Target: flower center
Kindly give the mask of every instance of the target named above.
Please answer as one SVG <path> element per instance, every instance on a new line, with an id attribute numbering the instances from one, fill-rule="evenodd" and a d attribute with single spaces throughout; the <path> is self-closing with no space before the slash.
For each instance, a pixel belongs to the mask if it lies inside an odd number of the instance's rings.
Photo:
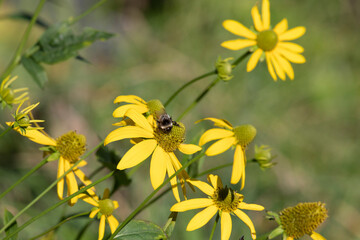
<path id="1" fill-rule="evenodd" d="M 238 142 L 238 144 L 242 146 L 242 147 L 246 147 L 254 138 L 255 137 L 257 132 L 255 127 L 251 125 L 247 124 L 246 125 L 242 125 L 234 128 L 233 131 L 236 138 Z"/>
<path id="2" fill-rule="evenodd" d="M 185 138 L 184 139 L 185 133 L 185 126 L 180 122 L 176 122 L 178 123 L 173 123 L 173 127 L 171 128 L 170 132 L 166 132 L 162 131 L 156 126 L 154 128 L 154 139 L 157 141 L 161 148 L 162 148 L 167 152 L 171 152 L 175 151 L 182 142 L 184 142 Z"/>
<path id="3" fill-rule="evenodd" d="M 20 127 L 25 128 L 29 126 L 30 124 L 30 117 L 29 119 L 28 115 L 26 115 L 20 114 L 22 115 L 18 115 L 15 120 L 16 120 L 16 121 L 19 125 Z M 21 117 L 18 117 L 19 116 Z"/>
<path id="4" fill-rule="evenodd" d="M 327 210 L 324 203 L 318 202 L 312 203 L 300 203 L 294 207 L 290 207 L 285 209 L 280 212 L 280 217 L 282 228 L 284 229 L 287 236 L 295 238 L 299 238 L 306 234 L 310 235 L 327 217 Z"/>
<path id="5" fill-rule="evenodd" d="M 70 131 L 56 139 L 56 149 L 60 152 L 61 156 L 73 163 L 74 163 L 79 160 L 79 157 L 85 152 L 86 146 L 86 139 L 84 135 L 78 134 L 74 131 Z"/>
<path id="6" fill-rule="evenodd" d="M 219 188 L 217 189 L 212 197 L 214 203 L 217 207 L 219 209 L 222 211 L 228 212 L 232 212 L 236 210 L 240 202 L 242 202 L 243 198 L 242 194 L 237 194 L 235 191 L 230 188 L 227 187 L 223 188 Z"/>
<path id="7" fill-rule="evenodd" d="M 106 216 L 111 216 L 115 208 L 112 200 L 110 199 L 104 199 L 99 201 L 99 208 L 101 213 Z"/>
<path id="8" fill-rule="evenodd" d="M 272 30 L 266 30 L 259 33 L 258 32 L 257 39 L 257 43 L 258 47 L 265 51 L 269 51 L 273 50 L 276 46 L 278 42 L 278 37 L 276 33 Z"/>
<path id="9" fill-rule="evenodd" d="M 0 94 L 2 99 L 8 104 L 12 104 L 14 100 L 15 96 L 14 91 L 10 88 L 4 88 L 1 92 Z"/>
<path id="10" fill-rule="evenodd" d="M 156 113 L 160 111 L 164 110 L 164 107 L 160 100 L 156 99 L 152 100 L 151 100 L 147 102 L 147 106 L 149 110 L 149 113 L 155 117 L 156 119 Z"/>

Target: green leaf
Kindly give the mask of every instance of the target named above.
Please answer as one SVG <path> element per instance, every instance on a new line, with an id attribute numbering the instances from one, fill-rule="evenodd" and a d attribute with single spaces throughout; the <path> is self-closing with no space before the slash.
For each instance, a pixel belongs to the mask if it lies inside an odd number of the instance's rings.
<path id="1" fill-rule="evenodd" d="M 162 228 L 153 223 L 144 221 L 137 220 L 133 220 L 126 225 L 115 238 L 115 239 L 128 240 L 138 240 L 159 239 L 168 239 L 167 235 L 165 233 L 162 229 Z"/>
<path id="2" fill-rule="evenodd" d="M 34 59 L 26 57 L 22 57 L 21 62 L 24 67 L 26 70 L 32 77 L 38 85 L 42 88 L 44 88 L 45 83 L 48 81 L 47 75 L 44 69 L 38 62 L 34 61 Z"/>
<path id="3" fill-rule="evenodd" d="M 7 236 L 8 236 L 12 233 L 18 228 L 17 223 L 15 220 L 9 227 L 5 229 L 6 235 Z M 5 210 L 3 219 L 4 225 L 8 224 L 13 217 L 13 216 L 6 208 Z M 10 239 L 11 240 L 16 240 L 18 238 L 18 234 L 14 234 Z"/>

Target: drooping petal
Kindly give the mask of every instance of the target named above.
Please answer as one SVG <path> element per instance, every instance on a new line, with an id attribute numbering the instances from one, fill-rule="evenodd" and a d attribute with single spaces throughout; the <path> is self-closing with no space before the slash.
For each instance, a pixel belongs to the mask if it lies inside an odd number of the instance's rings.
<path id="1" fill-rule="evenodd" d="M 208 156 L 212 156 L 217 155 L 224 152 L 230 148 L 236 141 L 235 137 L 228 137 L 217 141 L 208 148 L 205 153 Z"/>
<path id="2" fill-rule="evenodd" d="M 255 240 L 256 238 L 256 233 L 255 228 L 250 218 L 242 211 L 238 209 L 237 208 L 234 212 L 249 228 L 251 233 L 252 239 Z"/>
<path id="3" fill-rule="evenodd" d="M 202 148 L 194 144 L 187 144 L 181 143 L 183 144 L 180 144 L 178 148 L 179 150 L 180 151 L 185 154 L 193 154 L 201 150 Z"/>
<path id="4" fill-rule="evenodd" d="M 119 224 L 119 223 L 116 218 L 112 215 L 110 216 L 108 216 L 107 219 L 108 222 L 111 230 L 111 233 L 114 233 Z"/>
<path id="5" fill-rule="evenodd" d="M 214 189 L 213 187 L 212 187 L 208 184 L 199 180 L 193 179 L 195 180 L 189 180 L 190 183 L 198 188 L 203 192 L 209 196 L 212 196 L 213 195 L 215 190 Z"/>
<path id="6" fill-rule="evenodd" d="M 274 55 L 276 58 L 281 67 L 283 68 L 285 72 L 289 77 L 292 81 L 294 78 L 294 71 L 290 63 L 283 57 L 275 51 L 274 50 Z"/>
<path id="7" fill-rule="evenodd" d="M 90 218 L 94 218 L 100 210 L 98 207 L 97 209 L 96 209 L 92 211 L 91 212 L 89 216 Z"/>
<path id="8" fill-rule="evenodd" d="M 238 208 L 246 210 L 249 210 L 260 211 L 264 210 L 264 207 L 260 205 L 256 204 L 248 204 L 244 202 L 240 202 L 242 203 L 239 203 Z"/>
<path id="9" fill-rule="evenodd" d="M 289 236 L 288 237 L 287 235 L 286 240 L 294 240 L 294 238 Z"/>
<path id="10" fill-rule="evenodd" d="M 195 198 L 197 199 L 192 199 L 180 202 L 175 204 L 171 207 L 170 211 L 175 212 L 182 212 L 186 211 L 200 208 L 204 208 L 212 205 L 213 204 L 213 200 L 208 198 Z"/>
<path id="11" fill-rule="evenodd" d="M 177 180 L 175 175 L 170 181 L 172 188 L 173 194 L 175 198 L 178 201 L 176 202 L 180 202 L 180 198 L 177 186 Z M 167 172 L 169 177 L 170 177 L 175 173 L 174 168 L 170 161 L 168 161 L 166 162 L 167 166 Z"/>
<path id="12" fill-rule="evenodd" d="M 146 102 L 141 98 L 135 95 L 122 95 L 115 98 L 114 103 L 119 103 L 123 102 L 132 103 L 141 103 L 146 105 Z"/>
<path id="13" fill-rule="evenodd" d="M 256 66 L 260 58 L 263 53 L 263 50 L 259 48 L 251 55 L 251 56 L 247 64 L 247 72 L 249 72 L 253 70 Z"/>
<path id="14" fill-rule="evenodd" d="M 186 197 L 185 181 L 187 181 L 188 184 L 192 189 L 194 192 L 195 190 L 192 184 L 186 180 L 191 179 L 186 171 L 186 170 L 182 170 L 178 175 L 184 195 L 185 199 Z M 176 172 L 177 171 L 182 168 L 182 166 L 175 154 L 173 152 L 169 152 L 168 154 L 171 160 L 171 163 Z"/>
<path id="15" fill-rule="evenodd" d="M 254 6 L 251 11 L 251 13 L 253 20 L 255 28 L 258 32 L 260 32 L 264 30 L 263 24 L 261 18 L 259 11 L 257 6 Z"/>
<path id="16" fill-rule="evenodd" d="M 277 47 L 276 50 L 279 53 L 284 57 L 291 62 L 299 64 L 305 63 L 306 61 L 305 57 L 300 54 L 293 52 L 281 47 Z"/>
<path id="17" fill-rule="evenodd" d="M 284 71 L 277 61 L 277 60 L 274 55 L 272 51 L 269 55 L 270 57 L 270 59 L 275 69 L 276 73 L 279 77 L 280 79 L 285 80 L 286 76 L 285 77 L 285 73 Z"/>
<path id="18" fill-rule="evenodd" d="M 265 54 L 266 58 L 266 62 L 267 64 L 268 70 L 271 76 L 274 80 L 275 82 L 277 79 L 277 77 L 274 70 L 270 57 L 271 53 L 270 52 L 266 52 Z"/>
<path id="19" fill-rule="evenodd" d="M 234 156 L 231 179 L 231 184 L 235 184 L 239 182 L 243 172 L 243 168 L 245 168 L 244 161 L 244 153 L 241 146 L 240 145 L 236 145 Z"/>
<path id="20" fill-rule="evenodd" d="M 13 129 L 18 132 L 20 134 L 26 137 L 30 140 L 34 142 L 39 144 L 44 145 L 56 146 L 56 141 L 50 137 L 47 136 L 40 131 L 38 130 L 27 130 L 24 132 L 20 131 L 20 129 L 21 128 L 17 127 Z M 7 122 L 5 123 L 9 126 L 11 126 L 15 123 L 13 122 Z"/>
<path id="21" fill-rule="evenodd" d="M 126 127 L 121 127 L 117 129 L 116 129 L 109 133 L 104 142 L 104 145 L 106 145 L 112 142 L 117 141 L 128 138 L 153 138 L 153 133 L 146 130 L 140 127 L 136 126 L 124 126 Z"/>
<path id="22" fill-rule="evenodd" d="M 237 39 L 233 40 L 230 40 L 222 42 L 221 45 L 223 47 L 232 50 L 239 50 L 248 47 L 256 45 L 256 41 L 255 40 L 241 39 Z"/>
<path id="23" fill-rule="evenodd" d="M 66 176 L 66 182 L 69 196 L 76 192 L 78 191 L 78 185 L 74 174 L 73 171 L 70 171 Z M 64 168 L 65 172 L 70 169 L 70 162 L 66 160 L 64 160 Z M 78 198 L 77 196 L 70 199 L 70 205 L 72 205 L 76 203 Z"/>
<path id="24" fill-rule="evenodd" d="M 218 139 L 234 136 L 234 132 L 226 129 L 216 128 L 212 128 L 214 129 L 210 129 L 203 133 L 199 141 L 199 145 L 201 146 L 205 144 L 210 141 L 212 141 Z"/>
<path id="25" fill-rule="evenodd" d="M 300 53 L 304 52 L 304 48 L 301 46 L 295 43 L 289 42 L 278 42 L 278 46 L 282 48 L 284 48 L 288 50 L 293 52 Z"/>
<path id="26" fill-rule="evenodd" d="M 63 198 L 64 184 L 64 178 L 61 178 L 57 183 L 57 193 L 60 200 L 64 199 Z M 64 161 L 65 161 L 61 156 L 59 159 L 58 165 L 57 178 L 60 178 L 64 173 L 65 172 L 64 167 Z"/>
<path id="27" fill-rule="evenodd" d="M 102 240 L 104 236 L 105 230 L 105 223 L 106 217 L 105 215 L 101 215 L 99 226 L 99 231 L 98 240 Z"/>
<path id="28" fill-rule="evenodd" d="M 192 231 L 197 229 L 203 226 L 217 213 L 218 209 L 216 206 L 213 205 L 206 208 L 200 212 L 198 213 L 192 218 L 187 226 L 186 230 L 188 231 Z"/>
<path id="29" fill-rule="evenodd" d="M 230 237 L 232 229 L 232 223 L 230 213 L 226 212 L 223 211 L 221 214 L 221 240 L 228 240 Z"/>
<path id="30" fill-rule="evenodd" d="M 208 183 L 209 181 L 212 185 L 214 189 L 221 188 L 223 188 L 223 185 L 221 179 L 220 180 L 219 176 L 211 174 L 209 174 L 208 177 Z"/>
<path id="31" fill-rule="evenodd" d="M 78 165 L 75 167 L 77 168 L 86 166 L 87 164 L 86 160 L 81 160 L 80 164 L 79 162 Z"/>
<path id="32" fill-rule="evenodd" d="M 74 168 L 74 170 L 73 170 L 75 174 L 84 185 L 86 186 L 92 183 L 92 181 L 86 176 L 84 172 L 83 172 L 78 168 Z"/>
<path id="33" fill-rule="evenodd" d="M 301 26 L 299 26 L 291 29 L 281 34 L 279 34 L 278 39 L 279 37 L 279 41 L 287 41 L 296 39 L 304 35 L 306 31 L 306 28 Z"/>
<path id="34" fill-rule="evenodd" d="M 153 128 L 152 127 L 145 117 L 140 113 L 133 109 L 129 109 L 124 115 L 128 117 L 135 122 L 135 124 L 146 130 L 150 132 L 153 132 Z"/>
<path id="35" fill-rule="evenodd" d="M 313 240 L 326 240 L 326 238 L 325 238 L 321 235 L 319 233 L 313 232 L 312 233 L 310 236 Z"/>
<path id="36" fill-rule="evenodd" d="M 197 123 L 204 120 L 209 120 L 213 122 L 214 122 L 214 126 L 216 126 L 226 128 L 231 130 L 233 129 L 232 125 L 228 121 L 224 119 L 220 119 L 214 118 L 208 117 L 210 118 L 205 118 L 200 120 L 195 123 Z"/>
<path id="37" fill-rule="evenodd" d="M 78 196 L 80 197 L 78 198 L 94 206 L 98 207 L 99 205 L 97 201 L 93 198 L 89 196 L 86 194 L 79 194 Z"/>
<path id="38" fill-rule="evenodd" d="M 236 35 L 241 36 L 246 38 L 255 40 L 257 36 L 257 35 L 242 24 L 240 22 L 233 20 L 225 20 L 223 23 L 223 27 L 230 32 Z"/>
<path id="39" fill-rule="evenodd" d="M 274 28 L 273 31 L 279 35 L 285 32 L 286 30 L 287 32 L 288 26 L 288 22 L 286 18 L 282 19 Z"/>
<path id="40" fill-rule="evenodd" d="M 144 113 L 148 111 L 148 109 L 146 105 L 131 104 L 127 104 L 119 107 L 114 110 L 113 115 L 114 118 L 119 118 L 124 117 L 125 113 L 130 109 L 133 109 L 137 111 L 137 112 Z"/>
<path id="41" fill-rule="evenodd" d="M 158 145 L 155 149 L 151 159 L 150 168 L 150 175 L 151 183 L 154 189 L 158 188 L 163 182 L 166 174 L 166 161 L 171 161 L 168 154 L 160 147 Z"/>
<path id="42" fill-rule="evenodd" d="M 130 168 L 137 165 L 146 159 L 152 154 L 155 149 L 157 145 L 157 141 L 153 139 L 148 139 L 150 140 L 145 140 L 138 143 L 128 150 L 117 165 L 117 169 L 121 170 L 125 169 Z"/>
<path id="43" fill-rule="evenodd" d="M 270 7 L 269 0 L 263 0 L 262 3 L 262 19 L 264 30 L 268 30 L 270 27 Z"/>

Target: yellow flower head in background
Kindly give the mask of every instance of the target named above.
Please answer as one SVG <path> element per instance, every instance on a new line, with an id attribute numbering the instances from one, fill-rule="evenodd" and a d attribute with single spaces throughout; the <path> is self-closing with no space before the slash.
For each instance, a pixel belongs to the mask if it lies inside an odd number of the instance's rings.
<path id="1" fill-rule="evenodd" d="M 138 139 L 138 142 L 131 148 L 127 151 L 118 164 L 117 168 L 121 170 L 133 167 L 139 164 L 152 155 L 150 166 L 150 177 L 151 183 L 154 189 L 158 188 L 163 182 L 167 171 L 169 177 L 182 167 L 174 152 L 177 149 L 186 154 L 192 154 L 202 149 L 201 147 L 191 144 L 184 144 L 185 127 L 181 122 L 174 125 L 169 133 L 163 133 L 157 126 L 155 121 L 149 121 L 139 112 L 134 109 L 129 109 L 124 116 L 127 117 L 133 121 L 134 125 L 121 127 L 109 133 L 105 140 L 105 145 L 115 141 L 117 141 L 128 138 L 134 139 Z M 173 193 L 177 201 L 181 201 L 178 193 L 176 176 L 170 180 L 172 187 Z M 184 183 L 189 177 L 185 170 L 178 175 L 182 184 L 184 193 L 185 195 Z"/>
<path id="2" fill-rule="evenodd" d="M 290 62 L 301 64 L 306 62 L 305 58 L 300 54 L 305 50 L 299 45 L 288 41 L 297 39 L 305 33 L 305 27 L 296 27 L 288 30 L 288 24 L 287 19 L 283 19 L 272 29 L 270 25 L 270 5 L 269 0 L 263 0 L 262 3 L 262 17 L 261 17 L 257 6 L 254 6 L 251 11 L 256 33 L 250 30 L 240 23 L 234 20 L 225 20 L 223 23 L 224 28 L 234 34 L 247 39 L 237 39 L 224 42 L 220 45 L 231 50 L 239 50 L 247 47 L 254 46 L 254 51 L 247 64 L 247 71 L 249 72 L 253 70 L 264 53 L 269 72 L 273 79 L 277 81 L 277 74 L 282 80 L 286 80 L 286 74 L 292 81 L 294 78 L 294 72 Z"/>
<path id="3" fill-rule="evenodd" d="M 42 127 L 34 126 L 32 126 L 32 123 L 44 122 L 44 120 L 35 120 L 30 118 L 32 118 L 31 111 L 39 105 L 39 102 L 35 104 L 30 105 L 20 111 L 21 106 L 23 105 L 24 101 L 19 104 L 14 116 L 15 121 L 11 123 L 7 123 L 9 126 L 24 133 L 28 130 L 34 130 L 39 129 L 37 130 L 43 129 Z"/>
<path id="4" fill-rule="evenodd" d="M 90 218 L 94 218 L 97 214 L 100 220 L 99 229 L 98 240 L 99 240 L 103 239 L 105 231 L 105 221 L 107 221 L 110 227 L 112 233 L 115 231 L 119 224 L 117 220 L 113 215 L 113 211 L 119 207 L 119 205 L 117 201 L 112 201 L 114 200 L 109 199 L 110 193 L 108 188 L 107 187 L 104 191 L 102 199 L 99 199 L 93 191 L 89 189 L 89 190 L 86 191 L 90 194 L 89 195 L 85 194 L 81 194 L 80 193 L 79 198 L 88 203 L 94 206 L 95 206 L 92 210 L 89 216 Z"/>
<path id="5" fill-rule="evenodd" d="M 14 77 L 10 79 L 10 75 L 1 82 L 0 89 L 0 102 L 2 106 L 3 109 L 6 105 L 11 106 L 14 104 L 18 104 L 23 102 L 29 99 L 27 90 L 29 89 L 27 88 L 23 88 L 13 89 L 9 86 L 17 79 L 17 76 Z M 24 92 L 18 96 L 15 95 L 20 92 Z"/>
<path id="6" fill-rule="evenodd" d="M 208 177 L 208 182 L 212 184 L 212 186 L 204 182 L 197 180 L 188 180 L 196 187 L 209 196 L 208 198 L 202 198 L 186 200 L 175 204 L 170 210 L 174 212 L 181 212 L 201 208 L 206 208 L 195 215 L 190 221 L 186 230 L 192 231 L 204 226 L 218 211 L 221 218 L 221 240 L 226 240 L 230 238 L 232 227 L 231 215 L 235 215 L 241 219 L 249 228 L 251 232 L 252 239 L 256 239 L 256 232 L 253 224 L 250 218 L 242 211 L 239 209 L 259 211 L 265 210 L 263 206 L 255 204 L 248 204 L 243 201 L 244 196 L 227 187 L 224 187 L 221 180 L 218 176 L 210 174 Z"/>
<path id="7" fill-rule="evenodd" d="M 208 156 L 212 156 L 217 155 L 224 152 L 234 145 L 235 149 L 233 165 L 231 180 L 231 184 L 236 184 L 242 179 L 241 185 L 241 189 L 243 189 L 245 182 L 245 167 L 246 161 L 245 150 L 247 145 L 253 140 L 256 135 L 256 129 L 251 125 L 242 125 L 234 128 L 228 121 L 222 119 L 210 118 L 206 118 L 199 121 L 205 120 L 209 120 L 213 122 L 215 126 L 220 127 L 207 130 L 200 138 L 199 145 L 202 146 L 211 141 L 218 140 L 208 148 L 205 153 Z"/>

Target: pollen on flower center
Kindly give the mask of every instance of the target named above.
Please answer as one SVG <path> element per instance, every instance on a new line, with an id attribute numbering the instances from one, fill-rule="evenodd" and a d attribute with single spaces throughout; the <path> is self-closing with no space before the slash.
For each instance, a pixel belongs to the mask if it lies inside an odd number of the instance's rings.
<path id="1" fill-rule="evenodd" d="M 99 208 L 101 213 L 107 216 L 111 216 L 115 208 L 115 207 L 112 200 L 110 199 L 104 199 L 99 201 Z"/>
<path id="2" fill-rule="evenodd" d="M 276 46 L 278 42 L 278 37 L 276 33 L 272 30 L 266 30 L 259 33 L 258 32 L 257 39 L 257 46 L 263 50 L 265 51 L 269 51 L 273 50 Z"/>
<path id="3" fill-rule="evenodd" d="M 235 191 L 230 188 L 227 187 L 223 188 L 217 188 L 212 198 L 216 207 L 222 211 L 228 212 L 232 212 L 236 210 L 240 202 L 242 202 L 243 198 L 242 194 L 237 194 Z"/>
<path id="4" fill-rule="evenodd" d="M 239 145 L 240 145 L 243 147 L 247 146 L 255 137 L 257 132 L 256 128 L 253 126 L 248 124 L 246 125 L 242 125 L 234 128 L 233 130 L 235 137 L 237 140 Z"/>
<path id="5" fill-rule="evenodd" d="M 70 131 L 56 139 L 56 148 L 60 153 L 61 156 L 73 163 L 79 160 L 79 157 L 85 152 L 86 146 L 86 139 L 84 135 L 78 134 L 74 131 Z"/>
<path id="6" fill-rule="evenodd" d="M 178 122 L 179 123 L 173 124 L 171 131 L 167 133 L 162 132 L 157 126 L 155 126 L 154 131 L 154 139 L 157 141 L 161 148 L 162 148 L 167 152 L 171 152 L 175 151 L 182 142 L 184 142 L 185 128 L 185 127 L 182 123 Z"/>

